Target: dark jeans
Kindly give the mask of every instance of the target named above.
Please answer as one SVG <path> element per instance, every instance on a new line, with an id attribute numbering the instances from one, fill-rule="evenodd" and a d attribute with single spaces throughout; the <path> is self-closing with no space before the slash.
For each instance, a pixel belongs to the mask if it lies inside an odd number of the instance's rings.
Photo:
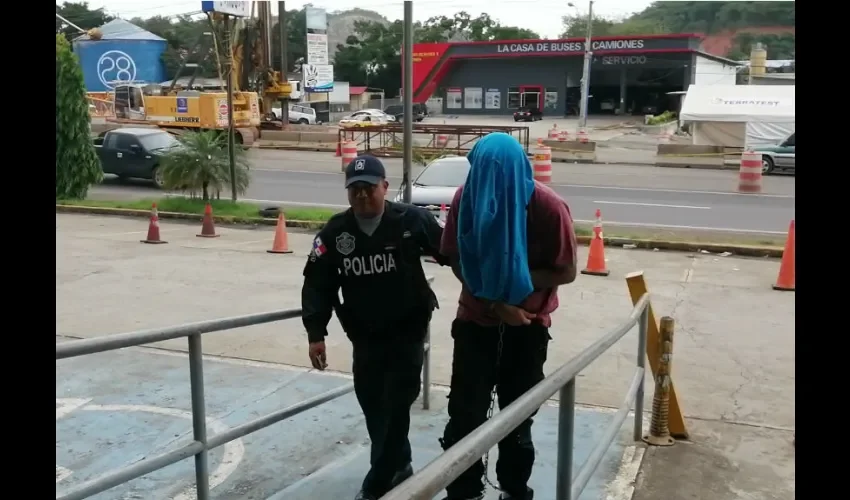
<path id="1" fill-rule="evenodd" d="M 364 480 L 362 489 L 379 497 L 388 491 L 394 474 L 412 461 L 411 448 L 408 438 L 411 406 L 418 396 L 421 388 L 420 376 L 423 364 L 424 342 L 403 339 L 371 342 L 365 339 L 353 342 L 353 376 L 356 396 L 364 414 L 371 443 L 370 470 Z"/>
<path id="2" fill-rule="evenodd" d="M 454 344 L 451 384 L 448 407 L 449 421 L 446 426 L 441 444 L 445 450 L 486 421 L 492 390 L 495 384 L 500 409 L 507 406 L 544 378 L 543 367 L 546 360 L 549 337 L 548 328 L 538 324 L 519 327 L 504 326 L 501 360 L 497 360 L 499 327 L 483 327 L 468 321 L 455 320 L 452 325 Z M 531 416 L 499 443 L 499 456 L 496 466 L 497 479 L 502 489 L 517 498 L 526 498 L 527 483 L 531 475 L 535 452 L 531 435 Z M 483 462 L 479 459 L 446 488 L 450 498 L 467 498 L 482 494 L 484 488 L 483 479 L 484 472 Z"/>

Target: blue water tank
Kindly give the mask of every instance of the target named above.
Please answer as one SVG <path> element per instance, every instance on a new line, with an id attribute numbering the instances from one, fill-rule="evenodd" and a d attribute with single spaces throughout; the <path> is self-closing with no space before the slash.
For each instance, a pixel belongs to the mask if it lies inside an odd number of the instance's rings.
<path id="1" fill-rule="evenodd" d="M 80 60 L 87 91 L 94 92 L 110 91 L 118 82 L 151 83 L 161 83 L 165 78 L 165 68 L 160 57 L 167 47 L 166 40 L 126 21 L 116 18 L 100 28 L 103 35 L 100 40 L 92 40 L 87 34 L 78 38 L 73 42 L 73 49 Z"/>

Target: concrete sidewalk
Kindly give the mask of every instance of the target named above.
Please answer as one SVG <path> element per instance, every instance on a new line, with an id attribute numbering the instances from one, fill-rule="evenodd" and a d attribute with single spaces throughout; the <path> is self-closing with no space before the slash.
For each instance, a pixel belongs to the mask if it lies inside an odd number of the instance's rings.
<path id="1" fill-rule="evenodd" d="M 56 384 L 57 404 L 57 466 L 64 476 L 57 483 L 57 493 L 139 459 L 171 450 L 191 440 L 191 419 L 187 356 L 146 349 L 130 349 L 57 362 Z M 350 393 L 225 445 L 209 454 L 213 500 L 349 500 L 354 497 L 369 466 L 369 439 L 355 395 Z M 349 378 L 263 363 L 208 357 L 204 364 L 208 429 L 210 436 L 352 382 Z M 631 428 L 624 426 L 581 498 L 585 500 L 628 500 L 628 494 L 618 484 L 634 481 L 641 452 L 630 442 Z M 183 461 L 91 498 L 98 500 L 133 498 L 188 500 L 194 497 L 194 474 L 192 460 Z M 412 407 L 411 440 L 415 468 L 420 468 L 441 454 L 439 443 L 447 418 L 445 391 L 433 391 L 431 410 L 424 411 L 419 400 Z M 533 430 L 538 452 L 531 484 L 538 498 L 554 498 L 558 407 L 546 404 L 536 416 Z M 612 411 L 580 407 L 576 413 L 575 474 L 611 420 Z M 498 449 L 491 454 L 490 477 L 494 478 Z M 487 500 L 497 500 L 497 492 L 490 491 Z"/>
<path id="2" fill-rule="evenodd" d="M 722 439 L 738 436 L 739 442 L 751 444 L 740 452 L 755 455 L 777 448 L 777 439 L 790 444 L 794 420 L 794 294 L 772 291 L 779 262 L 767 259 L 741 259 L 708 254 L 664 253 L 609 248 L 605 251 L 611 276 L 604 278 L 583 276 L 560 292 L 562 306 L 555 315 L 547 371 L 552 371 L 625 319 L 631 308 L 623 275 L 644 269 L 656 314 L 673 316 L 678 324 L 674 352 L 674 378 L 686 415 L 721 427 L 693 424 L 693 440 L 718 456 L 726 456 L 730 447 Z M 148 228 L 145 220 L 73 215 L 57 215 L 57 333 L 88 337 L 234 315 L 299 306 L 302 268 L 313 236 L 291 232 L 289 243 L 296 253 L 289 255 L 266 254 L 272 242 L 272 228 L 244 229 L 219 227 L 220 239 L 198 239 L 196 226 L 162 221 L 162 235 L 169 245 L 147 246 L 138 242 Z M 206 354 L 302 366 L 307 366 L 306 344 L 301 326 L 292 322 L 212 334 L 205 339 Z M 580 403 L 614 407 L 620 404 L 634 366 L 635 336 L 630 333 L 577 379 L 577 398 Z M 451 344 L 449 329 L 459 288 L 449 270 L 432 265 L 427 272 L 436 276 L 435 289 L 441 303 L 432 324 L 434 382 L 447 384 L 450 376 Z M 756 466 L 744 467 L 748 462 L 732 457 L 738 466 L 717 480 L 731 481 L 728 476 L 764 478 L 767 483 L 793 482 L 793 461 L 788 475 L 787 457 L 779 456 L 770 476 Z M 334 321 L 328 341 L 330 369 L 349 371 L 350 346 Z M 743 499 L 747 496 L 679 496 L 672 490 L 654 498 L 674 500 L 681 498 Z M 675 467 L 680 458 L 658 453 L 647 464 L 664 461 L 664 467 Z M 161 347 L 184 351 L 186 340 L 163 342 Z M 757 429 L 775 428 L 763 438 L 753 437 Z M 651 469 L 645 469 L 644 484 L 652 484 Z M 700 462 L 701 466 L 715 470 L 714 462 Z M 775 496 L 753 498 L 786 498 L 778 488 Z M 583 248 L 578 257 L 583 264 L 587 256 Z M 676 449 L 692 450 L 682 443 Z"/>

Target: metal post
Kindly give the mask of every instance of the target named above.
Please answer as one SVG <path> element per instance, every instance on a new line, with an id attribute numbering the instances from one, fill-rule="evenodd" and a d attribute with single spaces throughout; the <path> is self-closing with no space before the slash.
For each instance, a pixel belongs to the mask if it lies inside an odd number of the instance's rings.
<path id="1" fill-rule="evenodd" d="M 403 199 L 404 203 L 410 203 L 412 196 L 411 173 L 413 158 L 413 141 L 412 137 L 413 127 L 413 87 L 412 83 L 413 61 L 412 55 L 413 35 L 413 1 L 405 0 L 404 8 L 403 42 L 402 53 L 403 59 L 402 63 L 403 85 L 403 175 L 402 181 L 403 187 Z"/>
<path id="2" fill-rule="evenodd" d="M 559 400 L 557 466 L 556 471 L 556 500 L 573 500 L 571 491 L 573 472 L 573 453 L 574 431 L 575 401 L 575 381 L 573 377 L 565 386 L 560 389 Z"/>
<path id="3" fill-rule="evenodd" d="M 201 333 L 188 336 L 188 339 L 191 397 L 193 429 L 193 438 L 204 445 L 204 449 L 195 455 L 195 467 L 197 500 L 208 500 L 210 495 L 209 480 L 208 455 L 206 447 L 207 440 L 206 425 L 202 350 Z"/>
<path id="4" fill-rule="evenodd" d="M 229 166 L 232 201 L 237 201 L 237 190 L 235 162 L 235 140 L 233 118 L 233 98 L 234 86 L 236 79 L 232 73 L 233 69 L 232 61 L 233 55 L 231 25 L 229 16 L 225 16 L 223 21 L 225 29 L 224 31 L 225 49 L 226 50 L 225 59 L 227 63 L 227 73 L 228 77 L 227 86 L 228 148 Z"/>
<path id="5" fill-rule="evenodd" d="M 587 124 L 587 114 L 589 90 L 589 82 L 592 56 L 591 45 L 592 23 L 592 15 L 593 1 L 591 0 L 589 4 L 586 35 L 584 61 L 582 77 L 580 111 L 580 129 L 585 129 Z"/>
<path id="6" fill-rule="evenodd" d="M 423 409 L 426 410 L 430 409 L 430 365 L 431 343 L 430 324 L 429 324 L 426 331 L 425 342 L 425 348 L 423 362 L 423 378 L 422 401 Z"/>
<path id="7" fill-rule="evenodd" d="M 639 331 L 638 337 L 637 360 L 637 367 L 645 370 L 646 364 L 646 343 L 648 327 L 649 308 L 648 304 L 641 312 L 638 325 Z M 637 390 L 635 398 L 634 423 L 634 430 L 633 437 L 634 441 L 640 441 L 642 438 L 642 432 L 644 401 L 644 387 L 645 376 L 642 377 Z"/>
<path id="8" fill-rule="evenodd" d="M 286 14 L 285 1 L 278 1 L 279 19 L 280 50 L 281 64 L 281 78 L 282 82 L 288 82 L 288 66 L 287 53 L 288 49 L 287 28 L 287 18 Z M 285 128 L 289 122 L 289 111 L 288 107 L 289 99 L 281 99 L 281 116 L 282 124 Z"/>

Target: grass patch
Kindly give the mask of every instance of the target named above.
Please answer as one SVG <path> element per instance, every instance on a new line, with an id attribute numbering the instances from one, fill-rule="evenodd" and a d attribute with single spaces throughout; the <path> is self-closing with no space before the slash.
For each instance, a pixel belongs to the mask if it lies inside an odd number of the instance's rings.
<path id="1" fill-rule="evenodd" d="M 114 201 L 110 200 L 57 200 L 57 204 L 109 208 L 144 210 L 149 210 L 155 201 L 160 212 L 169 212 L 203 215 L 206 204 L 203 200 L 178 197 L 168 197 L 168 198 Z M 243 202 L 234 202 L 227 200 L 210 200 L 214 215 L 239 219 L 261 218 L 259 211 L 261 207 L 255 204 Z M 289 208 L 283 207 L 285 217 L 289 220 L 316 221 L 326 221 L 338 211 L 325 208 L 295 207 Z"/>

